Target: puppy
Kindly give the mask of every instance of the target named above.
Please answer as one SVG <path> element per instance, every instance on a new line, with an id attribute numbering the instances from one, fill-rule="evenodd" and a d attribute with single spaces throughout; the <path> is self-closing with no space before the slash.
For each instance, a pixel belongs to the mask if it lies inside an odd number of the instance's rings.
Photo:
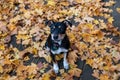
<path id="1" fill-rule="evenodd" d="M 61 22 L 56 22 L 49 20 L 51 21 L 47 21 L 46 23 L 47 27 L 48 25 L 50 29 L 50 35 L 49 35 L 45 44 L 45 48 L 49 51 L 50 51 L 50 55 L 52 59 L 53 65 L 53 69 L 55 73 L 58 73 L 59 71 L 59 67 L 57 62 L 55 58 L 55 55 L 62 53 L 64 54 L 63 63 L 65 69 L 68 69 L 69 68 L 69 64 L 67 60 L 68 50 L 70 46 L 70 43 L 68 37 L 66 33 L 66 29 L 68 26 L 72 26 L 72 25 L 69 21 L 65 20 Z"/>

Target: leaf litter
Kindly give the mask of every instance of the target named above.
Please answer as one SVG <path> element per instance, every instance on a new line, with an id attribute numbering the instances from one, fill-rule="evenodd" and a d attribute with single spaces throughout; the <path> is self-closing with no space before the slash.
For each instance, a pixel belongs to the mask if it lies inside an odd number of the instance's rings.
<path id="1" fill-rule="evenodd" d="M 82 73 L 82 69 L 78 69 L 77 59 L 85 60 L 87 64 L 91 66 L 93 70 L 93 72 L 92 76 L 93 76 L 98 79 L 103 80 L 116 80 L 119 78 L 120 74 L 119 75 L 120 67 L 119 63 L 120 59 L 120 38 L 119 39 L 117 43 L 113 38 L 114 37 L 120 37 L 120 31 L 117 28 L 113 26 L 114 18 L 109 14 L 113 11 L 112 10 L 106 7 L 113 6 L 116 2 L 113 0 L 111 0 L 107 2 L 103 2 L 100 0 L 71 0 L 67 1 L 63 0 L 59 1 L 60 0 L 50 0 L 46 1 L 42 0 L 31 0 L 27 1 L 21 0 L 1 0 L 0 3 L 0 79 L 3 80 L 23 80 L 27 79 L 44 80 L 51 80 L 51 77 L 55 77 L 56 80 L 74 80 L 74 77 L 80 77 Z M 68 19 L 73 19 L 73 21 L 79 24 L 77 26 L 73 24 L 73 27 L 67 29 L 67 33 L 69 37 L 72 46 L 71 47 L 69 53 L 68 60 L 70 64 L 70 68 L 67 73 L 66 71 L 65 73 L 64 69 L 60 69 L 60 76 L 58 76 L 54 74 L 51 66 L 50 65 L 50 69 L 46 71 L 46 70 L 48 66 L 50 62 L 51 64 L 51 59 L 48 52 L 44 50 L 43 49 L 44 44 L 48 35 L 49 35 L 49 28 L 44 25 L 44 21 L 47 19 L 57 21 L 62 21 Z M 44 58 L 47 62 L 41 62 L 41 61 L 36 64 L 32 62 L 28 65 L 24 65 L 24 61 L 25 61 L 29 60 L 28 53 L 33 54 L 33 58 L 34 57 Z M 12 36 L 15 36 L 17 44 L 21 44 L 27 48 L 23 50 L 22 51 L 16 48 L 11 44 L 12 40 Z M 106 24 L 102 19 L 95 19 L 94 16 L 98 17 L 97 16 L 103 17 L 107 20 Z M 60 55 L 56 56 L 57 60 L 60 60 L 63 56 L 64 55 Z M 117 11 L 120 12 L 119 8 L 116 8 Z M 14 75 L 9 74 L 12 72 Z M 107 37 L 109 36 L 114 36 L 112 37 Z M 102 6 L 106 6 L 105 8 Z"/>

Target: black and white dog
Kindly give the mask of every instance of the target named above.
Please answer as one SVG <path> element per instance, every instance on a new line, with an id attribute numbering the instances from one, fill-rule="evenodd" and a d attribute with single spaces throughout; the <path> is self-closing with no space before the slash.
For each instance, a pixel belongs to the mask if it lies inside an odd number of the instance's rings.
<path id="1" fill-rule="evenodd" d="M 51 32 L 47 39 L 46 44 L 45 42 L 45 47 L 49 52 L 50 50 L 50 55 L 52 59 L 53 65 L 53 69 L 55 73 L 58 73 L 59 71 L 59 67 L 55 58 L 55 55 L 62 53 L 64 53 L 63 64 L 65 69 L 68 69 L 69 68 L 69 64 L 67 60 L 67 56 L 69 47 L 70 47 L 70 43 L 67 35 L 66 34 L 66 29 L 68 26 L 72 26 L 72 25 L 69 21 L 65 20 L 61 22 L 56 22 L 49 20 L 51 21 L 47 21 L 46 24 L 46 25 L 50 27 L 50 32 Z"/>

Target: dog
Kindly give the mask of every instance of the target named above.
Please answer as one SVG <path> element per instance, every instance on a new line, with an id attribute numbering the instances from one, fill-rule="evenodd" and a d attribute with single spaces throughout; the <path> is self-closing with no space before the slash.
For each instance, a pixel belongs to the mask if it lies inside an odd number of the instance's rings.
<path id="1" fill-rule="evenodd" d="M 45 49 L 47 49 L 50 53 L 50 55 L 52 59 L 53 65 L 53 69 L 55 73 L 59 73 L 59 67 L 57 62 L 55 58 L 55 56 L 61 53 L 65 54 L 64 55 L 63 61 L 63 65 L 66 70 L 69 69 L 69 64 L 67 59 L 68 53 L 68 51 L 70 47 L 70 42 L 68 37 L 66 33 L 66 30 L 68 26 L 71 26 L 72 28 L 72 25 L 70 21 L 66 20 L 65 20 L 61 22 L 55 22 L 51 20 L 45 22 L 46 26 L 49 26 L 50 30 L 50 33 L 46 41 L 45 45 Z"/>

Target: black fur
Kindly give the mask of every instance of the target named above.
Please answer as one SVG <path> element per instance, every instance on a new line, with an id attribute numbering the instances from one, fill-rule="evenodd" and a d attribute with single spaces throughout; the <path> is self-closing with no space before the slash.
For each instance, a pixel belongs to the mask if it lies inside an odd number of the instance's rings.
<path id="1" fill-rule="evenodd" d="M 66 34 L 63 40 L 62 39 L 62 44 L 58 46 L 66 49 L 69 49 L 70 45 L 70 42 L 67 35 Z M 47 39 L 47 40 L 45 44 L 45 47 L 47 47 L 51 50 L 53 46 L 53 45 L 55 42 L 51 39 L 51 35 L 50 34 L 48 38 Z"/>

